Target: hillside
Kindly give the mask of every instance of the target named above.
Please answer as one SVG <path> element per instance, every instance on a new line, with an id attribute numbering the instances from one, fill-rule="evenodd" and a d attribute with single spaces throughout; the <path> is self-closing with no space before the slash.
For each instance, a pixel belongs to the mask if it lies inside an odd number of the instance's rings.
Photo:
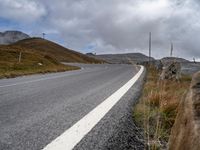
<path id="1" fill-rule="evenodd" d="M 28 39 L 22 40 L 12 44 L 8 45 L 0 45 L 0 78 L 7 77 L 13 77 L 21 75 L 25 75 L 29 74 L 40 73 L 52 72 L 65 71 L 70 70 L 79 69 L 78 67 L 70 66 L 61 64 L 61 62 L 65 62 L 88 63 L 101 63 L 104 61 L 97 60 L 93 58 L 91 58 L 83 54 L 70 50 L 50 41 L 39 38 L 30 38 Z M 21 53 L 21 60 L 19 63 L 20 51 Z"/>
<path id="2" fill-rule="evenodd" d="M 94 57 L 95 58 L 104 60 L 109 63 L 122 64 L 138 63 L 148 61 L 149 59 L 149 57 L 143 54 L 139 53 L 134 53 L 118 54 L 108 54 L 98 55 L 94 55 L 90 53 L 86 54 L 91 57 Z M 154 60 L 154 58 L 151 58 L 151 60 Z"/>
<path id="3" fill-rule="evenodd" d="M 22 32 L 18 31 L 6 31 L 4 32 L 0 32 L 0 44 L 9 44 L 17 42 L 17 41 L 25 39 L 30 38 L 30 36 Z"/>
<path id="4" fill-rule="evenodd" d="M 162 64 L 165 66 L 169 65 L 171 62 L 175 61 L 180 63 L 181 65 L 181 70 L 182 74 L 191 75 L 199 71 L 200 69 L 200 64 L 199 62 L 195 62 L 195 63 L 190 61 L 183 58 L 173 57 L 165 57 L 161 59 Z"/>
<path id="5" fill-rule="evenodd" d="M 165 57 L 161 59 L 160 59 L 163 64 L 166 65 L 170 63 L 175 61 L 181 63 L 189 63 L 189 61 L 185 59 L 176 57 Z"/>
<path id="6" fill-rule="evenodd" d="M 38 53 L 43 55 L 47 55 L 51 57 L 60 62 L 70 62 L 87 63 L 101 63 L 104 61 L 97 60 L 93 58 L 87 56 L 78 52 L 68 49 L 53 42 L 39 38 L 28 38 L 30 39 L 25 39 L 12 44 L 12 46 L 16 46 L 20 48 L 29 50 L 30 51 Z"/>
<path id="7" fill-rule="evenodd" d="M 72 70 L 76 69 L 80 69 L 78 67 L 70 66 L 63 65 L 56 60 L 46 55 L 46 56 L 38 54 L 34 52 L 30 52 L 29 50 L 21 48 L 14 46 L 0 45 L 0 78 L 16 77 L 16 76 L 32 74 L 39 73 L 55 72 Z M 19 63 L 19 59 L 20 53 L 21 51 L 21 60 Z"/>

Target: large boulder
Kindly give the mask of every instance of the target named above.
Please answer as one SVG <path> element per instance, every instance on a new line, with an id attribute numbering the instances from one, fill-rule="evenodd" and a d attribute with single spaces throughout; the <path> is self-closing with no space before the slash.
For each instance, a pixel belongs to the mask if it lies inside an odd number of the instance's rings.
<path id="1" fill-rule="evenodd" d="M 178 113 L 173 127 L 171 133 L 169 143 L 169 150 L 199 150 L 200 148 L 200 72 L 199 72 L 194 75 L 191 83 L 190 88 L 185 98 L 182 99 L 178 108 Z"/>
<path id="2" fill-rule="evenodd" d="M 160 77 L 161 80 L 167 79 L 174 80 L 172 79 L 178 80 L 180 79 L 181 71 L 181 66 L 179 62 L 173 62 L 167 66 L 164 66 Z"/>

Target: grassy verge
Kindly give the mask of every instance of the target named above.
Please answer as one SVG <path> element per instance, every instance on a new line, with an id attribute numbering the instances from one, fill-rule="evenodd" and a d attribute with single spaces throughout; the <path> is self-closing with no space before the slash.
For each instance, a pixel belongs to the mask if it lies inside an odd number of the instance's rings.
<path id="1" fill-rule="evenodd" d="M 189 87 L 191 79 L 191 77 L 187 76 L 182 76 L 181 81 L 179 82 L 172 81 L 168 80 L 164 81 L 159 81 L 159 73 L 156 69 L 151 67 L 152 68 L 147 68 L 148 72 L 147 78 L 147 82 L 145 84 L 142 97 L 138 104 L 134 107 L 133 116 L 136 121 L 138 125 L 144 129 L 144 135 L 147 147 L 149 149 L 155 150 L 160 149 L 164 149 L 166 148 L 170 133 L 172 127 L 177 113 L 176 110 L 178 105 L 180 101 L 184 96 L 186 92 Z"/>
<path id="2" fill-rule="evenodd" d="M 15 48 L 14 50 L 11 49 L 7 50 L 5 49 L 1 50 L 0 48 L 0 78 L 7 78 L 19 76 L 24 75 L 34 74 L 39 73 L 58 72 L 63 71 L 74 70 L 79 69 L 79 67 L 71 66 L 64 65 L 58 62 L 54 59 L 46 55 L 46 56 L 38 54 L 32 52 L 22 51 L 21 60 L 21 62 L 19 62 L 19 55 L 20 51 L 19 50 Z"/>

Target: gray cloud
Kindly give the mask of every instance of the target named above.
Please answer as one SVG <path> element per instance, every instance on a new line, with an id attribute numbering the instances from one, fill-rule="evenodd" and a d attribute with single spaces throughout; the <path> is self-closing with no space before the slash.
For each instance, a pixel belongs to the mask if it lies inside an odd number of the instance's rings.
<path id="1" fill-rule="evenodd" d="M 15 0 L 16 3 L 11 2 L 11 0 L 0 0 L 2 4 L 0 8 L 5 13 L 1 13 L 1 17 L 13 19 L 18 19 L 23 22 L 30 19 L 26 17 L 31 15 L 36 24 L 38 19 L 43 19 L 42 23 L 33 29 L 33 33 L 39 31 L 43 30 L 49 33 L 57 34 L 59 38 L 61 38 L 64 44 L 68 47 L 82 51 L 83 52 L 89 46 L 88 51 L 94 51 L 98 53 L 112 53 L 135 52 L 139 52 L 148 53 L 148 34 L 151 30 L 153 41 L 153 56 L 158 57 L 169 56 L 170 43 L 174 42 L 174 54 L 177 56 L 189 58 L 196 57 L 200 58 L 200 41 L 200 20 L 199 22 L 200 14 L 199 10 L 200 6 L 198 0 L 128 0 L 124 1 L 120 0 L 103 0 L 99 1 L 95 0 L 61 0 L 57 1 L 53 0 L 36 0 L 32 1 L 24 0 Z M 17 4 L 21 4 L 21 10 L 17 9 Z M 28 10 L 24 6 L 28 4 Z M 10 15 L 6 15 L 7 12 Z"/>
<path id="2" fill-rule="evenodd" d="M 0 0 L 0 11 L 1 9 L 0 17 L 7 19 L 9 19 L 17 21 L 28 22 L 33 22 L 40 18 L 46 14 L 46 11 L 43 5 L 37 2 L 29 0 Z"/>

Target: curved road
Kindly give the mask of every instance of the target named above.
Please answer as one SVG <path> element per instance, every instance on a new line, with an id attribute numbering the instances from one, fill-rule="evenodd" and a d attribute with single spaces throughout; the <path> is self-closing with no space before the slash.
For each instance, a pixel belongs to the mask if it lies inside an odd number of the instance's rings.
<path id="1" fill-rule="evenodd" d="M 4 79 L 0 80 L 0 150 L 38 150 L 42 149 L 81 119 L 100 104 L 106 99 L 130 80 L 138 72 L 140 68 L 137 68 L 131 65 L 111 65 L 107 64 L 101 65 L 85 65 L 81 64 L 82 69 L 81 70 L 59 73 L 55 73 L 43 75 L 35 75 L 10 79 Z"/>

